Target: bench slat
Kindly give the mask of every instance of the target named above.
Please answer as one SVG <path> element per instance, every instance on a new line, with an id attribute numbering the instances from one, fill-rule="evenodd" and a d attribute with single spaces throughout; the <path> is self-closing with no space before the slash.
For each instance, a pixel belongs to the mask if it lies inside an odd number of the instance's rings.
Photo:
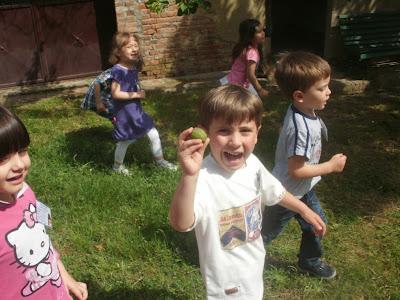
<path id="1" fill-rule="evenodd" d="M 392 55 L 396 55 L 400 54 L 400 52 L 399 50 L 396 50 L 392 51 L 386 51 L 373 53 L 369 53 L 361 54 L 360 56 L 360 60 L 364 60 L 370 58 L 379 57 L 383 57 Z"/>
<path id="2" fill-rule="evenodd" d="M 394 50 L 399 49 L 400 52 L 400 50 L 399 45 L 400 47 L 400 43 L 392 43 L 394 44 L 389 44 L 385 45 L 379 44 L 363 45 L 358 47 L 359 48 L 361 53 L 371 51 L 371 52 L 383 50 Z"/>
<path id="3" fill-rule="evenodd" d="M 400 37 L 396 39 L 378 39 L 364 40 L 360 40 L 344 41 L 345 45 L 351 46 L 352 45 L 359 45 L 378 44 L 391 44 L 395 43 L 400 42 Z"/>
<path id="4" fill-rule="evenodd" d="M 343 24 L 346 23 L 353 23 L 360 22 L 362 23 L 375 22 L 379 20 L 395 20 L 399 18 L 400 17 L 400 13 L 398 12 L 393 12 L 389 13 L 370 13 L 355 15 L 339 15 L 338 18 L 339 22 Z"/>
<path id="5" fill-rule="evenodd" d="M 400 20 L 399 22 L 393 23 L 375 24 L 371 24 L 367 26 L 349 26 L 351 25 L 340 26 L 340 30 L 344 32 L 363 31 L 367 32 L 371 30 L 381 30 L 383 31 L 388 30 L 395 31 L 399 29 L 400 27 Z"/>
<path id="6" fill-rule="evenodd" d="M 386 32 L 388 33 L 383 33 L 363 35 L 355 35 L 343 36 L 343 40 L 346 42 L 348 41 L 352 41 L 379 40 L 398 40 L 396 39 L 400 37 L 400 32 L 398 33 L 394 33 Z"/>

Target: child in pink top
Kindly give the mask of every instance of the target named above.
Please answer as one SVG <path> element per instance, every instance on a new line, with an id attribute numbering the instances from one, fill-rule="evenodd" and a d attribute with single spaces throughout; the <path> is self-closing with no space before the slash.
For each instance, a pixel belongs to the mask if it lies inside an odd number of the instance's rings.
<path id="1" fill-rule="evenodd" d="M 239 85 L 247 89 L 252 93 L 261 97 L 264 97 L 268 95 L 268 91 L 262 87 L 256 77 L 256 70 L 260 60 L 260 54 L 257 47 L 265 41 L 265 35 L 264 28 L 258 20 L 252 19 L 248 19 L 241 22 L 239 26 L 239 41 L 234 47 L 232 53 L 232 60 L 233 62 L 230 73 L 226 76 L 219 80 L 221 84 L 225 84 L 229 83 Z"/>
<path id="2" fill-rule="evenodd" d="M 24 181 L 31 164 L 27 149 L 30 142 L 29 135 L 21 120 L 5 108 L 0 105 L 0 288 L 2 300 L 16 300 L 20 299 L 33 300 L 72 300 L 70 293 L 80 300 L 87 300 L 87 288 L 85 283 L 78 282 L 65 270 L 58 253 L 53 247 L 49 236 L 46 232 L 45 225 L 49 226 L 49 210 L 37 200 L 31 188 Z"/>

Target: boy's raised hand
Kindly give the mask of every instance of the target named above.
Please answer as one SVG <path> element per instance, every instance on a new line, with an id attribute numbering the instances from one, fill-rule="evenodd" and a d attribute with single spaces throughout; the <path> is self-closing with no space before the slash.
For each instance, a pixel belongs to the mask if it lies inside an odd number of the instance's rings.
<path id="1" fill-rule="evenodd" d="M 200 169 L 201 163 L 203 159 L 204 153 L 206 148 L 209 143 L 209 138 L 203 143 L 201 139 L 192 139 L 191 134 L 194 128 L 192 127 L 185 130 L 179 135 L 178 146 L 178 157 L 183 173 L 187 175 L 196 175 Z"/>
<path id="2" fill-rule="evenodd" d="M 337 154 L 336 154 L 331 157 L 330 162 L 332 166 L 332 172 L 338 172 L 336 173 L 342 172 L 345 166 L 347 158 L 347 156 L 341 153 Z"/>
<path id="3" fill-rule="evenodd" d="M 320 236 L 321 237 L 325 235 L 326 231 L 326 225 L 323 221 L 320 216 L 310 209 L 309 210 L 302 214 L 301 215 L 304 220 L 313 226 L 313 229 L 316 236 Z"/>
<path id="4" fill-rule="evenodd" d="M 289 192 L 286 192 L 279 204 L 280 205 L 301 215 L 301 216 L 307 223 L 311 224 L 316 235 L 321 237 L 325 235 L 326 231 L 326 225 L 319 215 L 309 208 L 306 204 L 295 197 Z"/>

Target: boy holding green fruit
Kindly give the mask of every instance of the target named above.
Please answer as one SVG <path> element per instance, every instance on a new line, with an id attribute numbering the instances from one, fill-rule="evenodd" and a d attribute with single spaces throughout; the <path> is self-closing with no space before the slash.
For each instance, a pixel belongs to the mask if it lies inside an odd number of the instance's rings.
<path id="1" fill-rule="evenodd" d="M 169 215 L 171 226 L 178 231 L 184 232 L 195 229 L 200 261 L 200 268 L 206 287 L 208 299 L 255 299 L 259 300 L 263 298 L 263 273 L 265 252 L 261 235 L 262 212 L 265 206 L 278 204 L 298 213 L 313 226 L 317 235 L 321 236 L 325 234 L 326 227 L 321 218 L 303 203 L 286 191 L 279 181 L 274 178 L 252 152 L 257 142 L 257 136 L 261 126 L 262 111 L 263 105 L 260 99 L 243 88 L 235 85 L 224 85 L 211 90 L 201 101 L 199 110 L 200 125 L 209 136 L 195 135 L 196 139 L 191 138 L 194 128 L 186 129 L 180 134 L 178 144 L 178 155 L 182 170 L 182 175 L 172 200 Z M 205 149 L 210 144 L 210 154 L 203 159 Z"/>

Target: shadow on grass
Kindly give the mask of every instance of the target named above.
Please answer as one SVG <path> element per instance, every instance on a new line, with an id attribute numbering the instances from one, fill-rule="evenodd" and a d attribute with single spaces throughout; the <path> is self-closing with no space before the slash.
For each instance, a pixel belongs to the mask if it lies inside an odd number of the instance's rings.
<path id="1" fill-rule="evenodd" d="M 95 167 L 101 169 L 109 169 L 112 161 L 113 151 L 115 146 L 112 142 L 110 128 L 105 126 L 99 126 L 101 127 L 84 128 L 66 133 L 66 144 L 65 144 L 68 162 L 82 164 L 90 164 Z"/>
<path id="2" fill-rule="evenodd" d="M 25 105 L 21 105 L 21 102 L 17 101 L 11 104 L 13 108 L 17 114 L 25 114 L 34 119 L 57 119 L 73 117 L 80 116 L 84 117 L 86 111 L 80 108 L 80 104 L 82 100 L 82 96 L 78 95 L 71 94 L 61 95 L 54 94 L 49 95 L 41 93 L 37 95 L 37 99 L 29 100 L 29 102 L 35 102 L 38 100 L 42 100 L 35 103 L 30 103 Z M 71 102 L 75 103 L 72 109 L 71 107 Z M 48 103 L 47 106 L 39 103 Z M 53 105 L 55 101 L 58 105 Z"/>
<path id="3" fill-rule="evenodd" d="M 165 223 L 161 224 L 152 224 L 148 222 L 142 226 L 141 229 L 142 236 L 147 240 L 157 240 L 167 245 L 175 254 L 177 256 L 184 261 L 189 264 L 193 266 L 199 267 L 199 261 L 197 245 L 194 230 L 189 232 L 179 232 L 175 231 L 172 227 Z"/>
<path id="4" fill-rule="evenodd" d="M 24 103 L 31 103 L 39 101 L 47 98 L 56 97 L 60 97 L 60 94 L 63 94 L 62 98 L 76 99 L 78 102 L 83 100 L 83 94 L 77 94 L 75 88 L 72 87 L 68 88 L 58 87 L 60 88 L 53 88 L 51 87 L 47 88 L 40 85 L 26 85 L 19 88 L 19 90 L 9 94 L 4 97 L 4 105 L 8 107 L 16 106 L 20 105 Z"/>
<path id="5" fill-rule="evenodd" d="M 51 109 L 53 110 L 44 110 L 40 108 L 36 108 L 27 106 L 22 107 L 24 108 L 20 108 L 16 111 L 23 111 L 27 113 L 31 118 L 40 119 L 56 119 L 72 117 L 77 117 L 75 116 L 85 113 L 82 111 L 67 110 L 62 107 Z"/>
<path id="6" fill-rule="evenodd" d="M 324 144 L 324 153 L 322 161 L 328 160 L 334 153 L 344 153 L 348 157 L 344 172 L 340 174 L 332 174 L 325 177 L 319 188 L 319 196 L 333 212 L 339 216 L 345 216 L 353 217 L 361 215 L 373 215 L 390 203 L 398 201 L 398 187 L 400 183 L 398 172 L 400 165 L 399 147 L 400 139 L 399 135 L 400 129 L 400 102 L 397 96 L 388 94 L 365 94 L 354 96 L 342 96 L 336 97 L 321 114 L 329 130 L 329 142 Z"/>
<path id="7" fill-rule="evenodd" d="M 107 291 L 99 285 L 95 279 L 90 279 L 86 281 L 88 287 L 89 295 L 89 299 L 104 300 L 130 300 L 134 299 L 137 300 L 160 299 L 170 299 L 183 300 L 190 299 L 190 295 L 178 295 L 171 293 L 164 289 L 138 288 L 139 289 L 129 288 L 119 288 Z M 134 283 L 131 284 L 134 285 Z"/>
<path id="8" fill-rule="evenodd" d="M 66 152 L 71 163 L 86 164 L 90 164 L 95 167 L 101 169 L 110 169 L 114 158 L 115 142 L 112 138 L 112 128 L 105 126 L 100 126 L 98 127 L 85 128 L 66 133 Z M 153 160 L 149 144 L 147 137 L 144 137 L 128 147 L 127 153 L 125 157 L 125 164 L 131 164 L 135 163 L 144 164 L 152 164 Z"/>
<path id="9" fill-rule="evenodd" d="M 285 260 L 276 259 L 275 257 L 271 256 L 267 256 L 265 260 L 265 265 L 264 269 L 268 270 L 273 269 L 278 269 L 283 270 L 289 272 L 297 272 L 298 270 L 296 266 L 293 262 Z"/>
<path id="10" fill-rule="evenodd" d="M 146 105 L 151 106 L 152 110 L 150 114 L 156 122 L 160 132 L 165 131 L 170 131 L 174 132 L 176 136 L 182 131 L 188 127 L 197 125 L 198 121 L 197 108 L 197 104 L 200 98 L 205 94 L 208 89 L 196 89 L 187 93 L 152 91 L 148 97 L 155 100 L 145 105 L 144 109 L 146 112 Z"/>

